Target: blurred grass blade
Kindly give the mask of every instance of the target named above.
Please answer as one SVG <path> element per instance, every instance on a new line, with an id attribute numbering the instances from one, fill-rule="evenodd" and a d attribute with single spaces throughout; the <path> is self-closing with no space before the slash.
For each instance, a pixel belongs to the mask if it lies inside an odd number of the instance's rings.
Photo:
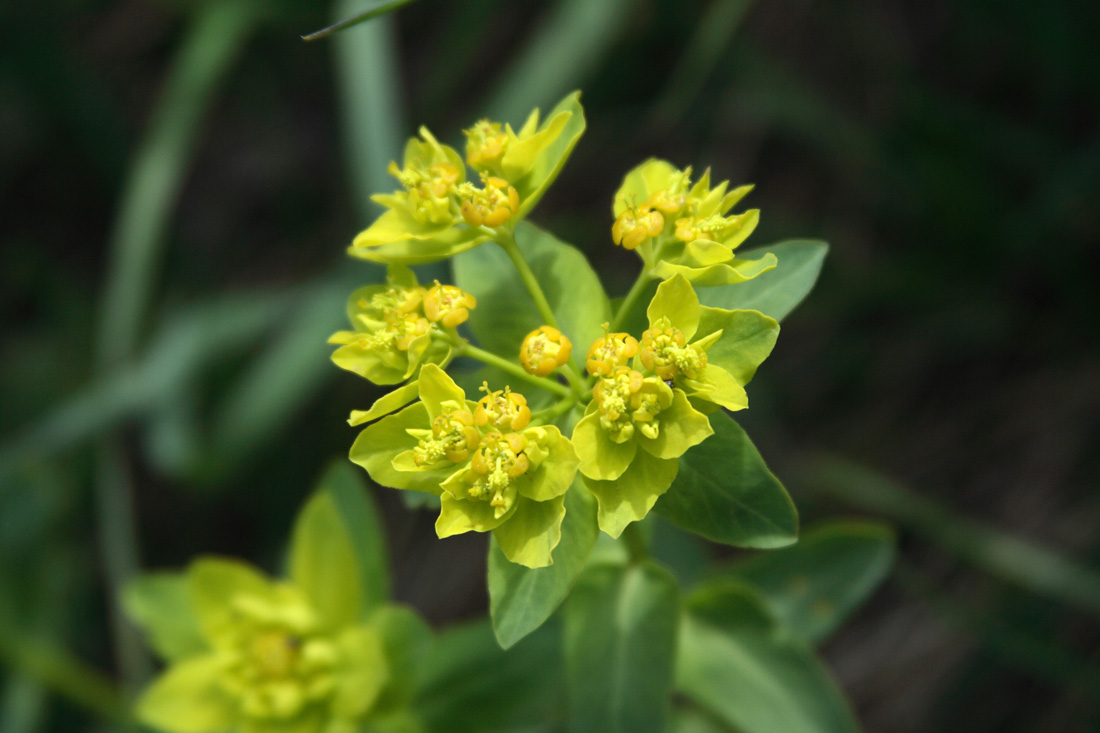
<path id="1" fill-rule="evenodd" d="M 335 69 L 339 86 L 342 132 L 346 148 L 347 167 L 353 187 L 353 199 L 365 224 L 379 212 L 368 200 L 371 194 L 392 189 L 396 185 L 385 171 L 388 162 L 398 158 L 401 151 L 405 127 L 403 119 L 404 101 L 401 96 L 396 37 L 396 26 L 392 17 L 382 17 L 375 22 L 341 34 L 335 40 Z M 342 17 L 361 8 L 362 0 L 335 0 L 334 13 Z"/>
<path id="2" fill-rule="evenodd" d="M 631 9 L 637 0 L 564 0 L 555 5 L 549 16 L 541 22 L 533 38 L 523 44 L 523 54 L 511 61 L 483 113 L 490 118 L 519 123 L 533 107 L 551 104 L 571 90 L 582 87 L 586 79 L 595 72 L 617 38 L 622 27 L 632 17 Z"/>
<path id="3" fill-rule="evenodd" d="M 125 419 L 162 409 L 182 386 L 214 361 L 233 351 L 245 349 L 297 304 L 298 298 L 288 291 L 271 291 L 266 293 L 225 296 L 190 308 L 166 321 L 142 357 L 127 367 L 102 375 L 31 425 L 18 432 L 0 447 L 0 486 L 21 467 L 46 460 L 57 453 L 85 442 Z"/>
<path id="4" fill-rule="evenodd" d="M 7 733 L 31 733 L 39 728 L 45 715 L 45 705 L 47 698 L 45 689 L 35 681 L 23 676 L 11 675 L 7 679 L 0 705 L 0 731 Z"/>
<path id="5" fill-rule="evenodd" d="M 345 317 L 343 305 L 352 286 L 342 278 L 316 290 L 300 302 L 286 326 L 239 376 L 234 389 L 225 399 L 212 429 L 209 444 L 212 455 L 202 458 L 202 464 L 208 463 L 216 470 L 233 470 L 254 453 L 273 433 L 283 427 L 306 401 L 315 395 L 327 380 L 338 374 L 327 359 L 331 349 L 324 341 L 326 335 L 340 328 Z M 202 470 L 202 465 L 192 465 L 193 470 Z"/>
<path id="6" fill-rule="evenodd" d="M 415 1 L 416 0 L 392 0 L 376 7 L 339 21 L 323 29 L 301 37 L 303 41 L 309 42 L 323 39 L 337 32 L 354 26 L 398 9 Z"/>
<path id="7" fill-rule="evenodd" d="M 24 675 L 78 706 L 106 719 L 122 724 L 128 720 L 128 707 L 110 681 L 100 673 L 53 644 L 32 637 L 17 628 L 6 619 L 0 620 L 0 660 L 6 666 Z"/>
<path id="8" fill-rule="evenodd" d="M 963 561 L 994 576 L 1037 594 L 1049 597 L 1100 615 L 1100 574 L 1066 557 L 955 515 L 947 508 L 930 499 L 917 495 L 892 480 L 844 458 L 828 455 L 818 455 L 811 458 L 805 478 L 812 487 L 859 508 L 886 518 L 909 530 L 923 535 Z"/>
<path id="9" fill-rule="evenodd" d="M 186 176 L 186 170 L 194 152 L 202 118 L 211 105 L 219 84 L 242 48 L 258 14 L 252 0 L 225 0 L 203 3 L 174 60 L 146 134 L 137 151 L 126 182 L 110 239 L 110 259 L 98 339 L 99 364 L 112 366 L 129 357 L 136 346 L 170 216 Z"/>
<path id="10" fill-rule="evenodd" d="M 170 68 L 161 97 L 126 181 L 110 242 L 110 259 L 97 338 L 96 363 L 100 370 L 117 367 L 129 359 L 137 346 L 170 216 L 185 179 L 187 164 L 192 157 L 202 118 L 210 106 L 220 82 L 244 45 L 262 7 L 248 0 L 223 0 L 202 4 Z M 97 533 L 107 581 L 107 595 L 119 666 L 127 687 L 136 687 L 149 675 L 150 664 L 140 639 L 117 605 L 124 584 L 137 573 L 140 562 L 133 512 L 132 489 L 124 450 L 118 440 L 106 436 L 98 448 L 95 487 Z"/>
<path id="11" fill-rule="evenodd" d="M 684 53 L 669 76 L 664 88 L 652 109 L 651 124 L 658 129 L 667 129 L 674 126 L 688 111 L 722 57 L 724 52 L 739 29 L 746 14 L 753 4 L 753 0 L 714 0 L 701 18 L 691 38 L 685 45 Z"/>

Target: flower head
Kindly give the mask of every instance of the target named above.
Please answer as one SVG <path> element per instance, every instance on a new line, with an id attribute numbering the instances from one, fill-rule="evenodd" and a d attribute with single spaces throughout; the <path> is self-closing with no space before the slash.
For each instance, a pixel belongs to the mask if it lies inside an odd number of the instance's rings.
<path id="1" fill-rule="evenodd" d="M 692 406 L 682 390 L 670 386 L 658 376 L 648 376 L 627 366 L 618 366 L 610 373 L 601 375 L 593 389 L 593 400 L 574 429 L 573 439 L 581 460 L 580 469 L 585 482 L 599 502 L 599 521 L 601 529 L 616 538 L 630 522 L 644 518 L 659 496 L 669 488 L 676 474 L 679 457 L 713 433 L 707 417 Z"/>
<path id="2" fill-rule="evenodd" d="M 437 280 L 434 286 L 425 293 L 423 301 L 424 313 L 429 321 L 442 323 L 446 328 L 455 328 L 466 321 L 469 316 L 469 310 L 475 308 L 477 304 L 476 298 L 472 295 L 453 285 L 441 285 Z"/>
<path id="3" fill-rule="evenodd" d="M 726 310 L 701 306 L 692 286 L 683 275 L 677 274 L 659 285 L 647 311 L 650 327 L 642 336 L 640 360 L 645 369 L 683 390 L 697 409 L 710 412 L 719 406 L 732 410 L 745 409 L 748 405 L 745 387 L 759 365 L 772 350 L 779 332 L 778 322 L 753 310 Z"/>
<path id="4" fill-rule="evenodd" d="M 770 254 L 759 260 L 744 260 L 735 258 L 734 251 L 751 233 L 758 222 L 759 212 L 753 209 L 734 216 L 726 215 L 753 187 L 743 186 L 727 193 L 728 181 L 711 188 L 709 170 L 696 182 L 691 182 L 691 167 L 680 171 L 665 161 L 649 159 L 628 173 L 614 199 L 612 236 L 616 244 L 637 251 L 654 276 L 666 279 L 679 272 L 696 285 L 719 285 L 744 281 L 776 266 L 775 258 Z"/>
<path id="5" fill-rule="evenodd" d="M 554 426 L 530 427 L 531 413 L 525 397 L 507 387 L 494 391 L 483 385 L 485 396 L 477 403 L 467 400 L 464 391 L 436 365 L 424 365 L 419 380 L 420 401 L 367 427 L 356 440 L 351 452 L 352 461 L 364 467 L 376 483 L 395 488 L 428 492 L 441 497 L 441 512 L 435 527 L 440 538 L 470 531 L 492 531 L 509 561 L 537 568 L 551 563 L 551 552 L 560 538 L 560 527 L 564 514 L 564 495 L 573 480 L 579 461 L 571 442 Z"/>
<path id="6" fill-rule="evenodd" d="M 354 292 L 348 300 L 348 315 L 354 330 L 337 332 L 329 338 L 329 343 L 341 346 L 331 355 L 334 363 L 375 383 L 383 385 L 396 384 L 410 378 L 422 363 L 444 363 L 450 359 L 451 347 L 445 340 L 433 340 L 430 320 L 441 320 L 444 326 L 461 323 L 470 308 L 476 304 L 471 295 L 463 298 L 454 293 L 459 289 L 437 285 L 428 292 L 418 285 L 412 271 L 402 266 L 391 266 L 385 284 L 367 286 Z M 437 317 L 429 320 L 425 312 Z"/>
<path id="7" fill-rule="evenodd" d="M 627 333 L 610 333 L 608 324 L 603 324 L 605 335 L 597 339 L 590 347 L 586 356 L 586 368 L 589 374 L 596 376 L 609 376 L 614 373 L 616 369 L 627 364 L 638 353 L 639 347 L 637 339 Z"/>
<path id="8" fill-rule="evenodd" d="M 525 371 L 535 375 L 545 377 L 561 366 L 567 363 L 572 353 L 572 341 L 556 328 L 545 325 L 526 335 L 521 345 L 519 360 Z"/>
<path id="9" fill-rule="evenodd" d="M 230 730 L 270 733 L 354 730 L 373 714 L 384 689 L 392 702 L 407 694 L 396 689 L 388 653 L 403 655 L 402 646 L 428 631 L 409 611 L 381 606 L 369 622 L 363 620 L 364 593 L 355 549 L 332 494 L 317 492 L 301 513 L 293 536 L 289 579 L 272 580 L 247 564 L 232 559 L 208 557 L 193 562 L 184 573 L 161 573 L 142 577 L 127 587 L 123 603 L 133 618 L 148 631 L 152 644 L 170 663 L 137 702 L 137 716 L 143 724 L 168 733 L 219 733 Z M 406 634 L 383 645 L 388 619 L 402 615 Z"/>
<path id="10" fill-rule="evenodd" d="M 519 131 L 497 122 L 482 119 L 467 130 L 466 161 L 455 150 L 440 143 L 425 126 L 420 128 L 419 137 L 408 140 L 402 165 L 391 162 L 388 169 L 402 187 L 398 191 L 371 196 L 387 210 L 355 238 L 348 252 L 353 256 L 382 263 L 410 265 L 437 261 L 471 249 L 493 238 L 492 228 L 512 228 L 533 208 L 557 176 L 586 127 L 577 92 L 562 100 L 541 125 L 538 109 L 534 110 Z M 468 181 L 466 162 L 481 175 L 481 185 Z"/>

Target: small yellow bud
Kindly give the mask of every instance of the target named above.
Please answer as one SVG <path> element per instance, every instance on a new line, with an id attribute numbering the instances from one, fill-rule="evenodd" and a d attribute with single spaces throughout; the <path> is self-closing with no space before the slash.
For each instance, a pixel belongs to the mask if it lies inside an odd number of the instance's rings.
<path id="1" fill-rule="evenodd" d="M 608 324 L 604 324 L 605 336 L 599 338 L 590 347 L 586 356 L 586 368 L 589 374 L 595 375 L 610 376 L 619 367 L 624 365 L 639 352 L 639 344 L 637 340 L 627 333 L 607 333 Z"/>
<path id="2" fill-rule="evenodd" d="M 531 411 L 527 404 L 526 397 L 520 393 L 512 392 L 508 386 L 504 390 L 490 391 L 486 382 L 482 384 L 481 390 L 487 395 L 479 400 L 474 414 L 474 418 L 477 425 L 482 427 L 489 425 L 501 430 L 520 431 L 529 424 L 531 419 Z"/>
<path id="3" fill-rule="evenodd" d="M 468 164 L 477 169 L 494 168 L 499 165 L 500 161 L 507 149 L 510 140 L 500 123 L 483 119 L 474 124 L 470 129 L 463 131 L 467 138 L 466 151 L 466 159 Z"/>
<path id="4" fill-rule="evenodd" d="M 705 239 L 720 241 L 724 235 L 740 226 L 743 220 L 743 215 L 737 215 L 726 217 L 717 214 L 708 217 L 700 218 L 694 216 L 677 219 L 675 223 L 675 236 L 686 243 L 699 239 Z"/>
<path id="5" fill-rule="evenodd" d="M 658 211 L 654 211 L 646 204 L 625 209 L 616 219 L 612 227 L 612 236 L 614 243 L 628 250 L 634 250 L 647 239 L 659 235 L 663 230 L 665 222 L 663 215 Z"/>
<path id="6" fill-rule="evenodd" d="M 491 228 L 501 226 L 510 219 L 520 206 L 518 192 L 503 179 L 491 176 L 483 176 L 484 187 L 480 189 L 470 183 L 463 184 L 455 188 L 460 200 L 460 210 L 465 221 L 472 227 L 486 226 Z"/>
<path id="7" fill-rule="evenodd" d="M 386 332 L 393 335 L 395 347 L 401 351 L 407 351 L 413 340 L 420 336 L 428 333 L 430 329 L 430 322 L 421 315 L 414 313 L 403 313 L 396 308 L 389 308 L 384 315 L 387 325 Z"/>
<path id="8" fill-rule="evenodd" d="M 543 377 L 547 376 L 553 372 L 556 368 L 565 364 L 571 356 L 572 344 L 570 340 L 556 328 L 544 325 L 528 334 L 522 343 L 519 356 L 520 363 L 528 373 Z"/>
<path id="9" fill-rule="evenodd" d="M 446 328 L 454 328 L 467 320 L 469 316 L 469 309 L 475 308 L 477 303 L 475 297 L 455 286 L 449 285 L 441 285 L 437 280 L 434 286 L 427 291 L 423 297 L 424 312 L 428 320 L 434 322 L 441 322 Z"/>
<path id="10" fill-rule="evenodd" d="M 705 351 L 687 343 L 683 332 L 670 324 L 667 318 L 661 318 L 654 326 L 643 333 L 640 352 L 640 360 L 644 366 L 662 380 L 671 380 L 681 373 L 692 379 L 698 378 L 706 368 L 707 356 Z"/>

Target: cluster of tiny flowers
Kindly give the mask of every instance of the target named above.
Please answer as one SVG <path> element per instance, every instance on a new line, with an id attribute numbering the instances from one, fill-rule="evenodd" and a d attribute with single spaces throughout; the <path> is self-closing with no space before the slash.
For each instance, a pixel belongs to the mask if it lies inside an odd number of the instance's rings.
<path id="1" fill-rule="evenodd" d="M 720 241 L 731 231 L 739 227 L 745 219 L 744 215 L 725 216 L 719 213 L 701 214 L 700 210 L 704 203 L 707 189 L 690 185 L 690 167 L 671 178 L 668 186 L 650 194 L 644 202 L 630 205 L 617 216 L 612 226 L 612 240 L 626 250 L 633 250 L 647 240 L 667 232 L 682 242 L 689 243 L 699 239 Z"/>
<path id="2" fill-rule="evenodd" d="M 596 379 L 592 394 L 600 415 L 599 422 L 614 443 L 623 443 L 634 437 L 636 430 L 646 437 L 656 439 L 659 433 L 659 414 L 672 404 L 671 374 L 662 367 L 666 352 L 654 346 L 653 329 L 646 331 L 641 343 L 628 333 L 612 333 L 608 331 L 608 324 L 604 324 L 605 334 L 590 346 L 586 361 L 586 368 Z M 648 374 L 636 368 L 635 356 Z"/>

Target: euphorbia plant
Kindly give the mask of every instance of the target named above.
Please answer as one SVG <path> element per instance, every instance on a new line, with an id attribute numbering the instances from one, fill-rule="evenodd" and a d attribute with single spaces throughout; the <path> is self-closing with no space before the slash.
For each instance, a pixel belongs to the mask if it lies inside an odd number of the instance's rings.
<path id="1" fill-rule="evenodd" d="M 811 289 L 826 248 L 819 242 L 790 241 L 744 253 L 737 250 L 759 222 L 758 210 L 733 211 L 752 186 L 734 187 L 661 160 L 647 160 L 626 174 L 612 204 L 604 241 L 638 253 L 642 268 L 626 296 L 613 301 L 581 252 L 526 220 L 560 172 L 586 128 L 578 93 L 573 93 L 542 118 L 536 109 L 520 127 L 482 119 L 465 131 L 464 156 L 423 128 L 406 146 L 403 162 L 389 165 L 399 188 L 374 197 L 386 210 L 351 243 L 350 255 L 388 265 L 386 281 L 357 289 L 348 300 L 349 329 L 331 335 L 336 365 L 390 390 L 348 421 L 362 427 L 349 456 L 378 484 L 423 496 L 438 509 L 435 531 L 441 539 L 465 532 L 489 533 L 488 588 L 495 641 L 506 650 L 533 632 L 554 642 L 489 653 L 461 633 L 443 651 L 426 683 L 401 678 L 396 704 L 387 679 L 406 663 L 411 635 L 346 606 L 347 561 L 301 550 L 304 535 L 322 543 L 315 519 L 326 513 L 324 494 L 304 512 L 293 548 L 291 583 L 274 584 L 237 563 L 202 561 L 164 587 L 136 585 L 130 606 L 154 636 L 174 633 L 162 594 L 189 601 L 204 630 L 190 657 L 176 662 L 140 703 L 142 719 L 167 731 L 257 731 L 483 730 L 483 717 L 521 700 L 568 695 L 567 720 L 577 730 L 659 731 L 691 724 L 698 709 L 738 731 L 853 730 L 855 721 L 809 648 L 872 588 L 889 561 L 889 536 L 877 528 L 844 525 L 815 534 L 813 551 L 786 550 L 742 570 L 723 570 L 682 594 L 684 581 L 655 559 L 654 533 L 680 532 L 743 548 L 774 549 L 796 542 L 799 522 L 792 501 L 731 414 L 749 407 L 747 386 L 776 343 L 779 322 Z M 213 689 L 221 706 L 202 719 L 173 713 L 202 691 Z M 421 283 L 409 267 L 451 259 L 452 282 Z M 513 679 L 523 660 L 540 671 L 533 678 Z M 542 625 L 566 599 L 562 624 Z M 334 538 L 343 532 L 338 521 L 327 522 Z M 483 678 L 489 694 L 469 692 Z M 556 720 L 522 720 L 525 729 Z"/>

